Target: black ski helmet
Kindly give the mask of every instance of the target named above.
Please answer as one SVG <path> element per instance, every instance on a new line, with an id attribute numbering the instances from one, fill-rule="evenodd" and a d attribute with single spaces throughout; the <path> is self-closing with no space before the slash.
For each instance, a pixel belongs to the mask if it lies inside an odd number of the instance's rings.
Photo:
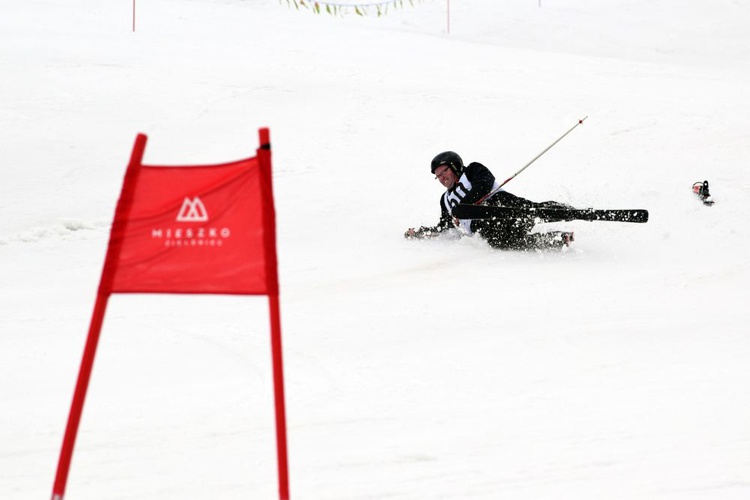
<path id="1" fill-rule="evenodd" d="M 439 154 L 431 161 L 431 173 L 435 174 L 435 170 L 441 166 L 445 165 L 449 166 L 456 176 L 457 177 L 461 177 L 464 167 L 463 161 L 459 155 L 452 151 L 447 151 Z"/>

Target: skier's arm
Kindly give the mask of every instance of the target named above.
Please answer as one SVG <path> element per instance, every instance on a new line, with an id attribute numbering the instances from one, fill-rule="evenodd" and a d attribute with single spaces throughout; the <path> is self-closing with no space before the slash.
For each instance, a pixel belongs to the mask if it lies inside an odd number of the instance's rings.
<path id="1" fill-rule="evenodd" d="M 474 204 L 491 192 L 495 182 L 495 177 L 485 166 L 477 162 L 473 162 L 466 167 L 466 175 L 471 184 L 471 189 L 462 200 L 461 202 L 465 204 Z"/>
<path id="2" fill-rule="evenodd" d="M 408 239 L 416 238 L 415 239 L 429 238 L 437 236 L 443 232 L 448 230 L 454 227 L 454 222 L 451 214 L 444 209 L 441 203 L 441 216 L 437 226 L 422 226 L 418 228 L 410 228 L 405 232 L 404 237 Z"/>

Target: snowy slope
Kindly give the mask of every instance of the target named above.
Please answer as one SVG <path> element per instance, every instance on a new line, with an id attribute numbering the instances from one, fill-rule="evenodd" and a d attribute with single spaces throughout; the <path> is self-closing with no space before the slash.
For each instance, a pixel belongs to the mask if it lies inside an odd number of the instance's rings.
<path id="1" fill-rule="evenodd" d="M 122 175 L 137 131 L 148 134 L 147 164 L 224 162 L 253 154 L 259 126 L 270 126 L 274 155 L 292 497 L 315 499 L 513 498 L 518 499 L 745 499 L 750 493 L 750 382 L 747 297 L 750 187 L 745 160 L 750 154 L 748 85 L 750 81 L 750 5 L 736 1 L 453 0 L 448 36 L 445 1 L 425 1 L 378 18 L 316 16 L 272 0 L 154 0 L 138 3 L 137 31 L 132 33 L 130 2 L 28 0 L 5 6 L 0 19 L 0 146 L 4 160 L 0 174 L 0 372 L 0 498 L 27 499 L 49 496 Z M 114 296 L 110 302 L 65 498 L 276 498 L 275 452 L 266 300 L 240 297 Z M 437 222 L 440 187 L 427 172 L 429 159 L 446 148 L 488 165 L 499 178 L 509 176 L 586 114 L 582 125 L 506 187 L 533 200 L 553 199 L 580 206 L 650 209 L 648 225 L 576 222 L 553 226 L 575 229 L 575 245 L 563 253 L 497 252 L 478 240 L 411 242 L 400 237 L 407 227 Z M 692 182 L 709 178 L 717 205 L 704 208 L 689 191 Z"/>

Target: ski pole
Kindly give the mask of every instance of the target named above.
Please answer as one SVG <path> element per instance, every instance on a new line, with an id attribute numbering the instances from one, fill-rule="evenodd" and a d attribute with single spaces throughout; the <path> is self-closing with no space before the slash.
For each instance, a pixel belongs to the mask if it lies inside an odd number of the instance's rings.
<path id="1" fill-rule="evenodd" d="M 492 196 L 506 184 L 527 168 L 544 154 L 577 127 L 582 124 L 584 120 L 588 118 L 588 116 L 583 117 L 585 118 L 579 119 L 577 123 L 551 144 L 510 177 L 500 184 L 497 188 L 493 190 L 487 195 L 479 200 L 476 204 L 480 204 L 486 199 Z"/>

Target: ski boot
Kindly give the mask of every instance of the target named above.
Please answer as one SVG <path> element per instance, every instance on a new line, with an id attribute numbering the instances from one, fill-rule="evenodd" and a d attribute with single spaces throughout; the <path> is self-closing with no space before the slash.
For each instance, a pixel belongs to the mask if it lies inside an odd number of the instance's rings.
<path id="1" fill-rule="evenodd" d="M 561 249 L 564 247 L 569 247 L 574 240 L 574 233 L 571 231 L 549 231 L 549 232 L 530 234 L 528 238 L 529 247 L 540 250 L 549 249 Z"/>
<path id="2" fill-rule="evenodd" d="M 709 206 L 715 204 L 709 192 L 709 184 L 707 180 L 706 180 L 702 182 L 695 182 L 692 187 L 694 193 L 701 199 L 704 204 Z"/>
<path id="3" fill-rule="evenodd" d="M 564 246 L 569 247 L 570 245 L 574 240 L 574 232 L 571 231 L 567 232 L 563 231 L 559 233 L 561 234 L 560 235 Z"/>

